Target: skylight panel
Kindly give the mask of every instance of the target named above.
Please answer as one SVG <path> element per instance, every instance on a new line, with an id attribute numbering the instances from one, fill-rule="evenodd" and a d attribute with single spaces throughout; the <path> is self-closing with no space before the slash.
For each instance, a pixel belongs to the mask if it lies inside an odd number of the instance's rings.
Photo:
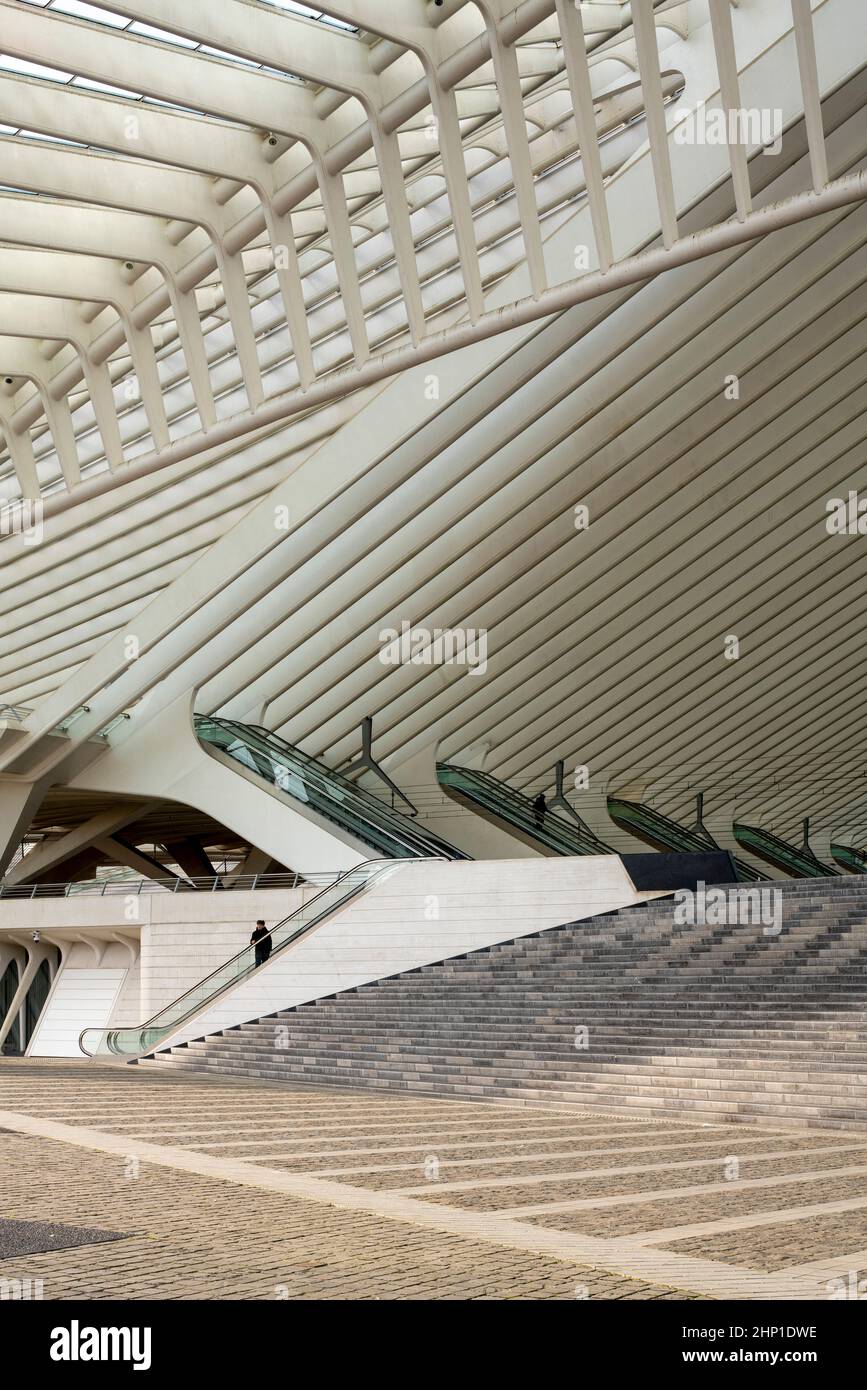
<path id="1" fill-rule="evenodd" d="M 207 114 L 199 110 L 169 101 L 153 97 L 143 97 L 142 100 L 147 104 L 195 115 L 200 116 Z"/>
<path id="2" fill-rule="evenodd" d="M 197 42 L 139 21 L 135 21 L 126 32 L 187 49 L 194 49 L 198 46 Z"/>
<path id="3" fill-rule="evenodd" d="M 320 10 L 301 3 L 297 0 L 262 0 L 262 3 L 266 3 L 274 7 L 296 15 L 314 20 L 328 26 L 352 33 L 359 33 L 358 28 L 344 21 L 325 14 Z"/>
<path id="4" fill-rule="evenodd" d="M 198 45 L 198 51 L 206 55 L 243 65 L 255 69 L 259 68 L 260 64 L 255 61 L 227 51 L 205 44 Z"/>
<path id="5" fill-rule="evenodd" d="M 71 81 L 73 74 L 67 72 L 19 58 L 13 57 L 4 53 L 0 53 L 0 68 L 5 71 L 28 76 L 64 83 Z"/>
<path id="6" fill-rule="evenodd" d="M 280 8 L 284 8 L 300 15 L 312 18 L 317 18 L 322 13 L 296 0 L 267 0 L 271 3 Z"/>
<path id="7" fill-rule="evenodd" d="M 142 94 L 128 89 L 81 76 L 73 78 L 72 86 L 84 88 L 95 91 L 138 101 L 142 101 Z"/>
<path id="8" fill-rule="evenodd" d="M 128 19 L 102 7 L 88 3 L 84 0 L 51 0 L 50 9 L 70 16 L 118 28 L 126 28 L 129 23 Z"/>
<path id="9" fill-rule="evenodd" d="M 80 148 L 87 148 L 87 146 L 81 142 L 51 134 L 33 131 L 21 127 L 18 131 L 18 137 L 23 138 L 42 141 L 54 144 L 65 145 Z"/>

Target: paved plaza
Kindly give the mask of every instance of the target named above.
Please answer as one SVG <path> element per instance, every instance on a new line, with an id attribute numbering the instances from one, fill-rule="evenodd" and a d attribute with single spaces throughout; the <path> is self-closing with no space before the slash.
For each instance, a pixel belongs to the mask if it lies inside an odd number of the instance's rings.
<path id="1" fill-rule="evenodd" d="M 524 1107 L 171 1076 L 140 1068 L 7 1059 L 0 1063 L 0 1279 L 6 1294 L 20 1286 L 52 1299 L 823 1299 L 867 1273 L 867 1135 L 612 1118 L 559 1107 Z"/>

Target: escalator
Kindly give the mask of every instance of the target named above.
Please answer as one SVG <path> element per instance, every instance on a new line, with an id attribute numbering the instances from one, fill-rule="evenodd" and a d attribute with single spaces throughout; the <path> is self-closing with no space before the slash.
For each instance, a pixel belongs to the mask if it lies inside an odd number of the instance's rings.
<path id="1" fill-rule="evenodd" d="M 608 812 L 615 824 L 654 848 L 663 852 L 696 853 L 719 850 L 719 846 L 703 825 L 687 828 L 647 805 L 609 796 Z M 739 882 L 765 881 L 768 877 L 739 858 L 733 856 Z"/>
<path id="2" fill-rule="evenodd" d="M 458 801 L 520 833 L 534 844 L 564 856 L 589 855 L 610 855 L 616 852 L 600 840 L 576 817 L 574 822 L 549 810 L 539 819 L 531 799 L 500 780 L 484 772 L 447 763 L 437 765 L 437 779 Z"/>
<path id="3" fill-rule="evenodd" d="M 795 877 L 819 877 L 838 876 L 838 871 L 818 859 L 807 845 L 797 846 L 762 829 L 741 823 L 734 823 L 733 830 L 737 842 L 775 867 Z"/>
<path id="4" fill-rule="evenodd" d="M 251 944 L 141 1025 L 117 1029 L 85 1029 L 80 1035 L 79 1048 L 90 1057 L 117 1056 L 132 1059 L 148 1053 L 228 990 L 239 984 L 256 970 L 255 946 Z M 399 860 L 371 860 L 351 868 L 270 930 L 271 959 L 344 907 L 354 898 L 404 866 Z"/>
<path id="5" fill-rule="evenodd" d="M 296 802 L 306 806 L 323 818 L 344 830 L 381 855 L 397 858 L 435 857 L 456 860 L 470 857 L 401 813 L 396 811 L 371 793 L 294 747 L 274 733 L 261 727 L 210 716 L 195 716 L 197 738 L 207 747 L 218 749 Z"/>
<path id="6" fill-rule="evenodd" d="M 867 853 L 848 846 L 836 843 L 830 845 L 832 857 L 836 863 L 851 873 L 860 874 L 867 874 Z"/>

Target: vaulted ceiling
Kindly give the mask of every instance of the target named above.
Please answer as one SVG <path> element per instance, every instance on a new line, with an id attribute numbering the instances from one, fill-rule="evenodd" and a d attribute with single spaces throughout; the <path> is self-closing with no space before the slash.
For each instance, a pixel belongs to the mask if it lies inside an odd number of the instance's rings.
<path id="1" fill-rule="evenodd" d="M 591 768 L 591 791 L 581 810 L 610 844 L 619 842 L 603 810 L 608 792 L 629 793 L 684 821 L 701 789 L 712 821 L 751 820 L 792 838 L 808 813 L 817 837 L 867 844 L 860 620 L 865 537 L 828 531 L 827 502 L 857 489 L 864 452 L 867 38 L 854 0 L 734 7 L 712 0 L 634 5 L 350 0 L 321 9 L 279 0 L 146 0 L 105 9 L 73 0 L 0 0 L 0 148 L 0 391 L 2 496 L 43 504 L 40 535 L 9 535 L 0 545 L 0 689 L 34 747 L 63 723 L 83 737 L 152 717 L 188 688 L 199 710 L 257 719 L 336 767 L 357 753 L 361 718 L 373 715 L 378 754 L 411 791 L 417 757 L 475 758 L 519 787 L 549 786 L 555 761 Z M 733 72 L 744 104 L 782 112 L 777 152 L 697 145 L 665 137 L 680 109 L 723 100 Z M 457 668 L 382 665 L 379 633 L 402 623 L 486 628 L 489 666 L 483 678 Z M 142 651 L 133 671 L 123 661 L 129 636 Z"/>

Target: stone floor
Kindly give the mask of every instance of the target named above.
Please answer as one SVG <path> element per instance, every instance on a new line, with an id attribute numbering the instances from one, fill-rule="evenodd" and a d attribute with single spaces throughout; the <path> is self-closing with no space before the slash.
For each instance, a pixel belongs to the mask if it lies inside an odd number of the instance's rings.
<path id="1" fill-rule="evenodd" d="M 713 1126 L 588 1114 L 561 1107 L 525 1107 L 204 1079 L 134 1068 L 0 1059 L 0 1219 L 81 1228 L 77 1244 L 51 1249 L 50 1235 L 0 1256 L 0 1298 L 29 1280 L 45 1299 L 785 1299 L 817 1300 L 867 1277 L 867 1135 Z M 117 1232 L 117 1239 L 95 1243 L 100 1232 Z"/>

